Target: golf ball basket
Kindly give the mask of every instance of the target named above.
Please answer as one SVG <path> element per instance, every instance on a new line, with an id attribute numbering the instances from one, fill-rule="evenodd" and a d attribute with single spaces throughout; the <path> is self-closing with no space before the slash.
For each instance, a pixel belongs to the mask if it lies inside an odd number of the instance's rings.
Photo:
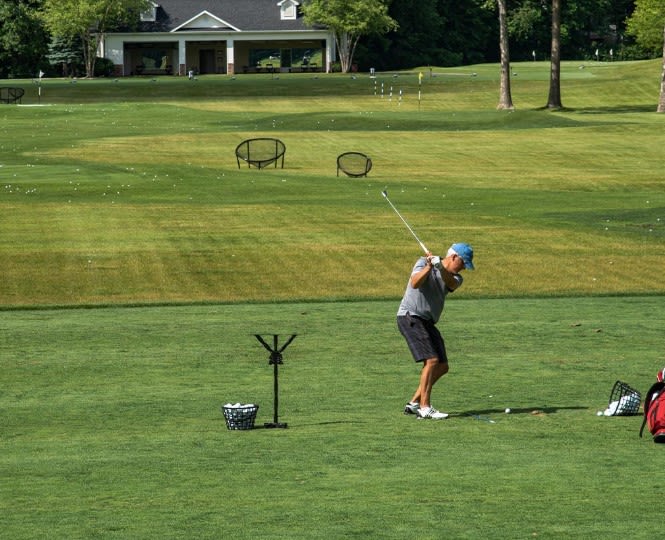
<path id="1" fill-rule="evenodd" d="M 221 408 L 226 422 L 227 428 L 230 430 L 248 430 L 253 429 L 259 406 L 252 404 L 239 407 L 231 407 L 225 406 Z"/>
<path id="2" fill-rule="evenodd" d="M 639 414 L 641 399 L 641 395 L 639 391 L 633 388 L 624 382 L 617 380 L 613 387 L 610 395 L 608 407 L 612 412 L 612 416 L 626 416 Z"/>

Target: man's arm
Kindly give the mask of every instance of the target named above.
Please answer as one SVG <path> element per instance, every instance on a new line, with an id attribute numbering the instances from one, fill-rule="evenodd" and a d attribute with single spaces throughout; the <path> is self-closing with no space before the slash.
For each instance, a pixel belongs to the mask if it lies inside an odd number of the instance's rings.
<path id="1" fill-rule="evenodd" d="M 412 274 L 410 278 L 410 283 L 413 288 L 418 289 L 425 281 L 433 266 L 428 255 L 427 262 L 423 268 L 419 271 Z"/>
<path id="2" fill-rule="evenodd" d="M 443 265 L 441 269 L 441 274 L 444 282 L 447 288 L 451 291 L 456 290 L 461 284 L 461 280 L 459 275 L 448 271 Z"/>
<path id="3" fill-rule="evenodd" d="M 427 261 L 424 267 L 420 270 L 412 274 L 410 280 L 411 286 L 416 289 L 417 289 L 424 283 L 427 278 L 428 274 L 432 271 L 433 265 L 431 261 L 432 255 L 428 253 L 427 257 Z M 461 284 L 461 280 L 459 275 L 446 270 L 445 265 L 441 265 L 440 272 L 445 285 L 451 291 L 456 290 Z"/>

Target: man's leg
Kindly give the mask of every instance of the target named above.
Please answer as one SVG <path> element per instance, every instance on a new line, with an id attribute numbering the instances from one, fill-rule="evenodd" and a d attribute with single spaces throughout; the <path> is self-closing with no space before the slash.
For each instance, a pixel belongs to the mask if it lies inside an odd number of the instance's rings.
<path id="1" fill-rule="evenodd" d="M 423 367 L 421 371 L 419 384 L 418 388 L 410 402 L 419 403 L 421 408 L 426 408 L 430 406 L 430 398 L 433 385 L 444 375 L 448 372 L 448 362 L 439 362 L 437 357 L 426 359 L 423 363 Z"/>

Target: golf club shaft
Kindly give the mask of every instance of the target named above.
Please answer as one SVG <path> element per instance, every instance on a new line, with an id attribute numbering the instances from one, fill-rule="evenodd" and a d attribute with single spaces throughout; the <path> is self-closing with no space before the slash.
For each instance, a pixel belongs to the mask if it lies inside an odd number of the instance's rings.
<path id="1" fill-rule="evenodd" d="M 406 226 L 416 240 L 426 255 L 430 253 L 428 249 L 418 237 L 408 223 L 393 204 L 388 197 L 386 189 L 381 193 L 387 201 L 391 207 L 400 218 Z"/>

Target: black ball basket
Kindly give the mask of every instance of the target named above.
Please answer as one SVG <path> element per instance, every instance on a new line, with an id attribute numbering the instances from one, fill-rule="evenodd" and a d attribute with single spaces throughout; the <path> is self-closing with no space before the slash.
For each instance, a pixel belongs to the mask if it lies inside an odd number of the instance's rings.
<path id="1" fill-rule="evenodd" d="M 259 406 L 254 404 L 248 404 L 234 407 L 223 405 L 222 410 L 228 430 L 249 430 L 254 428 L 254 426 Z"/>
<path id="2" fill-rule="evenodd" d="M 641 396 L 640 392 L 630 386 L 626 383 L 617 380 L 614 385 L 611 392 L 607 409 L 611 412 L 611 416 L 626 416 L 639 414 L 641 400 Z"/>

